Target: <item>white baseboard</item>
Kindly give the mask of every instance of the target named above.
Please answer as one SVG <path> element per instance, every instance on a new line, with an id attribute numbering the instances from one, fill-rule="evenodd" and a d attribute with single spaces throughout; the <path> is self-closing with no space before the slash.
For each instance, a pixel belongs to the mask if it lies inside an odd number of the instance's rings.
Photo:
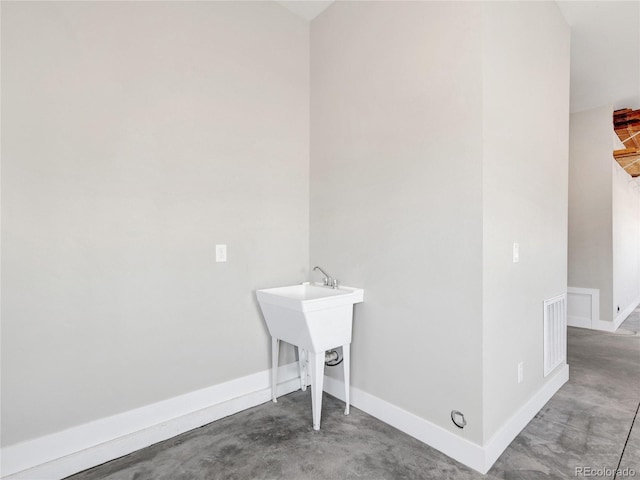
<path id="1" fill-rule="evenodd" d="M 119 457 L 238 412 L 271 400 L 270 381 L 270 370 L 261 372 L 186 394 L 163 401 L 31 440 L 2 448 L 1 453 L 2 480 L 34 479 L 59 479 Z M 278 395 L 285 395 L 300 388 L 297 362 L 279 368 Z"/>
<path id="2" fill-rule="evenodd" d="M 567 326 L 580 328 L 591 329 L 592 318 L 573 316 L 567 315 Z"/>
<path id="3" fill-rule="evenodd" d="M 484 473 L 485 459 L 484 451 L 481 446 L 448 431 L 441 427 L 381 399 L 352 386 L 350 390 L 350 399 L 352 405 L 449 456 L 475 470 Z M 324 381 L 325 391 L 344 401 L 344 381 L 325 376 Z"/>
<path id="4" fill-rule="evenodd" d="M 640 304 L 640 297 L 639 297 L 630 304 L 616 316 L 613 323 L 615 327 L 614 331 L 618 329 L 619 327 L 627 318 Z"/>
<path id="5" fill-rule="evenodd" d="M 586 298 L 590 305 L 590 316 L 581 315 L 571 311 L 571 302 L 569 302 L 567 321 L 568 326 L 608 332 L 615 332 L 623 322 L 640 304 L 640 297 L 630 304 L 611 321 L 601 320 L 599 309 L 599 289 L 568 287 L 567 291 L 568 295 L 568 299 Z"/>
<path id="6" fill-rule="evenodd" d="M 547 378 L 549 379 L 536 394 L 527 401 L 490 439 L 486 444 L 484 448 L 485 456 L 485 470 L 481 473 L 486 473 L 500 456 L 516 437 L 554 395 L 569 379 L 569 365 L 565 364 L 557 367 L 556 372 Z"/>
<path id="7" fill-rule="evenodd" d="M 461 463 L 483 474 L 487 473 L 491 467 L 513 440 L 569 378 L 569 366 L 565 364 L 557 370 L 537 393 L 510 418 L 487 443 L 484 447 L 460 437 L 441 427 L 385 401 L 354 387 L 350 389 L 352 405 L 432 447 Z M 325 376 L 324 382 L 326 392 L 344 401 L 344 382 Z"/>
<path id="8" fill-rule="evenodd" d="M 592 323 L 591 329 L 606 332 L 615 332 L 620 325 L 624 319 L 619 317 L 615 317 L 614 321 L 607 321 L 598 319 Z"/>

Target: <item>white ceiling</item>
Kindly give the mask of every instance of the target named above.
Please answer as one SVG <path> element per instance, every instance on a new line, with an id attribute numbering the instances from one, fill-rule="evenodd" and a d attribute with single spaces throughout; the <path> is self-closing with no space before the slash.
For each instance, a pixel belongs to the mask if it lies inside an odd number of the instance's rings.
<path id="1" fill-rule="evenodd" d="M 571 111 L 575 112 L 611 104 L 615 108 L 640 108 L 640 0 L 613 1 L 603 0 L 586 1 L 582 0 L 560 1 L 556 1 L 571 29 L 572 34 L 571 49 Z M 292 0 L 277 2 L 294 13 L 310 21 L 332 4 L 333 0 Z"/>
<path id="2" fill-rule="evenodd" d="M 558 5 L 571 29 L 571 111 L 575 112 L 610 104 L 615 108 L 640 108 L 640 1 L 604 1 L 557 1 Z"/>

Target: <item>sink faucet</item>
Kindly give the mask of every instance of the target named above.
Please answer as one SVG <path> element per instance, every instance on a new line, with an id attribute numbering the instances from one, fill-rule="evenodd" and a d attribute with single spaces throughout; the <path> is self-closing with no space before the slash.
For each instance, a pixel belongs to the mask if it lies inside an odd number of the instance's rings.
<path id="1" fill-rule="evenodd" d="M 323 284 L 334 289 L 338 288 L 338 280 L 333 278 L 324 271 L 321 267 L 317 266 L 316 266 L 312 269 L 315 270 L 313 271 L 318 270 L 324 275 Z"/>

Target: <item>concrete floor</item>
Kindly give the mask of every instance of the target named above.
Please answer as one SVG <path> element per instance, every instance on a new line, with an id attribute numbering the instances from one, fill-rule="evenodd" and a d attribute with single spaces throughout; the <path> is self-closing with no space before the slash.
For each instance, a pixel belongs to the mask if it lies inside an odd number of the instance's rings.
<path id="1" fill-rule="evenodd" d="M 640 308 L 638 308 L 622 323 L 617 333 L 625 333 L 640 334 Z"/>
<path id="2" fill-rule="evenodd" d="M 295 392 L 280 399 L 278 404 L 266 403 L 70 477 L 74 480 L 108 480 L 291 479 L 295 480 L 314 479 L 511 479 L 526 480 L 578 478 L 588 475 L 575 474 L 578 467 L 617 469 L 632 468 L 640 478 L 640 418 L 636 421 L 640 400 L 640 312 L 636 310 L 615 335 L 570 327 L 568 338 L 570 379 L 517 437 L 485 477 L 355 408 L 345 418 L 342 403 L 325 393 L 321 432 L 313 431 L 310 424 L 311 407 L 310 392 Z M 596 478 L 625 478 L 612 472 Z"/>

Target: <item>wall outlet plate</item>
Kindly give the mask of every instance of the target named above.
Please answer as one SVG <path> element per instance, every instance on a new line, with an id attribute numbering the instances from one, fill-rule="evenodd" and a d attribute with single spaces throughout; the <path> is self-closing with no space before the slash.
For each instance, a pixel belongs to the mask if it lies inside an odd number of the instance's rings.
<path id="1" fill-rule="evenodd" d="M 518 263 L 519 261 L 519 243 L 515 242 L 513 244 L 513 263 Z"/>

